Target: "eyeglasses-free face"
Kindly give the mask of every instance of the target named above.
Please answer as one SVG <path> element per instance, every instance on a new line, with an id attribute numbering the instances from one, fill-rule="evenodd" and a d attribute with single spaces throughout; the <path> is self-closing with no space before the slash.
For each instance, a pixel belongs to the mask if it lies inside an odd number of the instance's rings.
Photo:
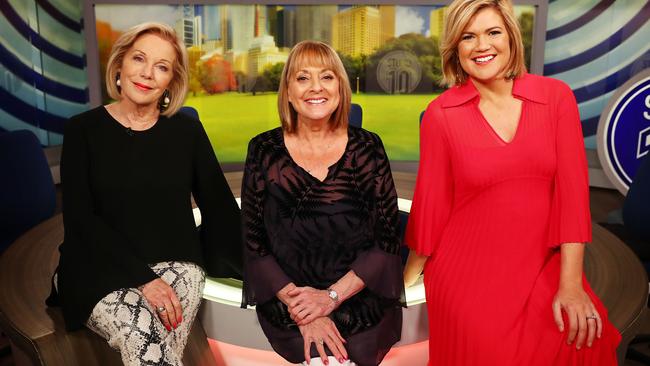
<path id="1" fill-rule="evenodd" d="M 487 7 L 477 12 L 470 21 L 468 25 L 461 35 L 461 39 L 458 45 L 458 55 L 461 66 L 466 73 L 473 79 L 480 82 L 485 83 L 504 77 L 505 70 L 510 58 L 510 41 L 507 29 L 501 16 L 498 11 L 491 7 Z"/>
<path id="2" fill-rule="evenodd" d="M 339 105 L 340 100 L 339 85 L 339 79 L 333 71 L 322 67 L 312 66 L 306 66 L 299 69 L 290 79 L 288 85 L 288 97 L 289 101 L 297 113 L 299 123 L 304 122 L 317 121 L 328 122 L 331 116 Z"/>
<path id="3" fill-rule="evenodd" d="M 122 97 L 128 101 L 137 105 L 150 105 L 158 102 L 165 90 L 169 85 L 173 77 L 173 67 L 176 56 L 173 46 L 167 41 L 154 34 L 146 34 L 139 37 L 125 55 L 120 70 L 120 84 Z"/>

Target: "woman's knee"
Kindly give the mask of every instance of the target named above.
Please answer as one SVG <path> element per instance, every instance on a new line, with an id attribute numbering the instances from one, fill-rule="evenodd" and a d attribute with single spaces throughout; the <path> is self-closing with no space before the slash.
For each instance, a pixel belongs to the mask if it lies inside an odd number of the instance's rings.
<path id="1" fill-rule="evenodd" d="M 182 269 L 180 269 L 178 276 L 170 285 L 174 288 L 179 296 L 184 297 L 200 298 L 202 296 L 205 280 L 205 274 L 202 268 L 192 263 L 183 263 Z"/>
<path id="2" fill-rule="evenodd" d="M 193 263 L 185 262 L 187 263 L 184 263 L 187 274 L 192 282 L 196 282 L 201 284 L 204 283 L 205 279 L 205 274 L 202 268 L 199 266 Z"/>

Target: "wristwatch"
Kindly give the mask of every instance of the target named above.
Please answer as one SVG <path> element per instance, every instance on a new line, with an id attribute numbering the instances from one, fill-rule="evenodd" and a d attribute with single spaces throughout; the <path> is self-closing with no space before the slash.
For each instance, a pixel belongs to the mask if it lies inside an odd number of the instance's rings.
<path id="1" fill-rule="evenodd" d="M 326 290 L 330 299 L 336 304 L 338 304 L 339 300 L 339 296 L 337 292 L 331 288 L 329 288 Z"/>

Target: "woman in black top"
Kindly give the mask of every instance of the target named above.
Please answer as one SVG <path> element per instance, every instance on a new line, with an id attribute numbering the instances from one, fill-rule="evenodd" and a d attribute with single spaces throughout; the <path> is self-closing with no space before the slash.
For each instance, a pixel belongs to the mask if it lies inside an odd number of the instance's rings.
<path id="1" fill-rule="evenodd" d="M 61 165 L 65 235 L 55 282 L 56 290 L 48 302 L 61 304 L 67 329 L 73 330 L 85 325 L 102 336 L 121 353 L 124 363 L 128 365 L 155 364 L 180 365 L 185 342 L 202 296 L 205 273 L 217 277 L 238 276 L 241 259 L 241 239 L 239 210 L 223 175 L 201 122 L 176 113 L 184 101 L 188 83 L 187 54 L 172 28 L 162 24 L 146 23 L 130 29 L 115 42 L 107 66 L 107 86 L 109 93 L 117 102 L 72 117 L 66 125 Z M 191 194 L 201 210 L 202 226 L 197 230 L 192 211 Z"/>
<path id="2" fill-rule="evenodd" d="M 282 127 L 261 134 L 250 141 L 242 186 L 242 217 L 245 242 L 244 305 L 256 305 L 259 321 L 273 348 L 289 362 L 310 362 L 312 357 L 320 357 L 324 364 L 377 365 L 401 335 L 403 287 L 399 251 L 397 198 L 386 154 L 379 136 L 361 129 L 349 127 L 347 123 L 351 93 L 348 79 L 340 59 L 332 48 L 321 42 L 304 41 L 294 47 L 283 70 L 278 103 Z"/>

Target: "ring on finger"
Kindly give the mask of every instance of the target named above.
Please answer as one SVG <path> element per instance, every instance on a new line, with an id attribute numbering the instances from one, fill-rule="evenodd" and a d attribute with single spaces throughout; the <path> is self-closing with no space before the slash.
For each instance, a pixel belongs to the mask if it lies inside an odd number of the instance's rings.
<path id="1" fill-rule="evenodd" d="M 593 320 L 597 320 L 598 318 L 596 314 L 592 314 L 592 315 L 586 317 L 587 320 L 591 319 Z"/>
<path id="2" fill-rule="evenodd" d="M 166 308 L 163 306 L 159 306 L 161 307 L 157 307 L 157 309 L 156 309 L 158 313 L 162 313 L 166 311 Z"/>
<path id="3" fill-rule="evenodd" d="M 324 340 L 323 339 L 319 339 L 318 342 L 319 345 L 323 346 L 324 344 Z"/>

